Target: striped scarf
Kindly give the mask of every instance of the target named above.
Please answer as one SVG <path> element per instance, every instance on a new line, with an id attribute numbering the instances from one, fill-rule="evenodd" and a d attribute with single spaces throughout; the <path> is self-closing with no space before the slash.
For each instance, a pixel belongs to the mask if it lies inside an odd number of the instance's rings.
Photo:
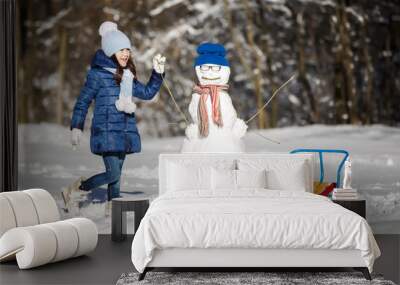
<path id="1" fill-rule="evenodd" d="M 228 89 L 228 85 L 195 85 L 193 91 L 201 96 L 198 107 L 198 115 L 200 119 L 199 126 L 200 135 L 203 137 L 207 137 L 209 132 L 208 117 L 206 103 L 208 96 L 211 96 L 212 112 L 212 118 L 214 123 L 219 127 L 223 126 L 222 118 L 220 112 L 220 106 L 219 91 Z"/>

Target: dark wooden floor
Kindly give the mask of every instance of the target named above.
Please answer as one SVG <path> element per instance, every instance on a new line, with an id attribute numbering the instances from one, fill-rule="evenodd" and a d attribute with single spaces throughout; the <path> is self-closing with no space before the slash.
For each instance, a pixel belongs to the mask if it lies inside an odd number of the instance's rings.
<path id="1" fill-rule="evenodd" d="M 0 265 L 0 285 L 19 284 L 115 284 L 121 274 L 125 272 L 133 272 L 134 268 L 131 262 L 130 255 L 130 251 L 132 236 L 123 242 L 119 243 L 112 242 L 109 235 L 100 235 L 98 245 L 95 251 L 88 255 L 28 270 L 19 270 L 15 262 L 4 263 Z M 393 281 L 398 284 L 400 280 L 400 235 L 375 235 L 376 239 L 382 251 L 382 256 L 376 261 L 375 265 L 374 272 L 383 274 L 385 278 Z"/>
<path id="2" fill-rule="evenodd" d="M 123 242 L 119 243 L 111 242 L 111 235 L 99 235 L 99 240 L 96 250 L 86 256 L 83 256 L 27 270 L 18 270 L 17 262 L 9 262 L 0 265 L 0 285 L 19 284 L 100 284 L 115 284 L 122 273 L 127 272 L 131 272 L 135 270 L 131 261 L 130 256 L 132 237 Z"/>

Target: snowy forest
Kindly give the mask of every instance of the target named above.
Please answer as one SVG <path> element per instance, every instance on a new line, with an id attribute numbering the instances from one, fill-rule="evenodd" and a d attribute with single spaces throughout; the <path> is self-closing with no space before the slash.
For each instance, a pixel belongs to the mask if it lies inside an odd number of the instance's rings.
<path id="1" fill-rule="evenodd" d="M 147 80 L 151 70 L 151 59 L 158 51 L 167 57 L 166 81 L 182 110 L 187 111 L 195 76 L 193 65 L 197 45 L 205 41 L 220 42 L 226 47 L 231 67 L 230 93 L 239 117 L 247 120 L 259 109 L 279 86 L 295 73 L 295 78 L 250 125 L 250 129 L 259 129 L 312 124 L 356 124 L 360 125 L 379 124 L 398 126 L 400 122 L 398 108 L 400 101 L 400 2 L 383 0 L 364 1 L 334 0 L 207 0 L 203 1 L 183 0 L 89 0 L 85 1 L 71 0 L 19 0 L 17 36 L 18 50 L 18 118 L 20 123 L 35 123 L 46 122 L 69 126 L 73 106 L 83 84 L 93 55 L 100 46 L 99 25 L 107 19 L 118 23 L 120 29 L 128 35 L 132 41 L 134 61 L 138 70 L 139 80 Z M 186 125 L 164 87 L 158 96 L 150 103 L 139 103 L 140 108 L 136 113 L 143 134 L 152 137 L 161 137 L 183 135 Z"/>
<path id="2" fill-rule="evenodd" d="M 160 52 L 167 57 L 165 81 L 184 115 L 179 113 L 165 85 L 152 101 L 135 101 L 139 108 L 135 112 L 142 141 L 142 152 L 127 157 L 121 177 L 121 193 L 128 196 L 138 190 L 156 197 L 158 192 L 158 157 L 160 153 L 180 152 L 186 126 L 185 117 L 190 121 L 188 109 L 196 76 L 193 65 L 198 45 L 204 42 L 218 42 L 225 46 L 231 69 L 229 93 L 239 117 L 246 121 L 254 115 L 281 85 L 294 75 L 294 79 L 287 84 L 263 111 L 249 123 L 249 130 L 244 138 L 247 152 L 288 152 L 297 148 L 331 148 L 348 150 L 352 156 L 353 185 L 367 204 L 367 219 L 375 233 L 400 233 L 400 111 L 400 1 L 377 0 L 205 0 L 17 0 L 17 80 L 19 189 L 43 188 L 51 192 L 61 209 L 64 205 L 60 192 L 81 176 L 89 177 L 105 170 L 102 158 L 91 153 L 89 145 L 92 110 L 90 108 L 79 148 L 72 148 L 70 126 L 73 107 L 85 82 L 92 58 L 101 45 L 98 29 L 101 23 L 108 20 L 117 23 L 120 30 L 127 34 L 133 45 L 133 56 L 139 80 L 145 83 L 151 73 L 153 56 Z M 104 199 L 81 208 L 79 213 L 68 213 L 88 217 L 95 221 L 100 233 L 110 233 L 110 219 L 104 218 Z M 325 179 L 329 182 L 336 181 L 337 158 L 328 157 Z"/>

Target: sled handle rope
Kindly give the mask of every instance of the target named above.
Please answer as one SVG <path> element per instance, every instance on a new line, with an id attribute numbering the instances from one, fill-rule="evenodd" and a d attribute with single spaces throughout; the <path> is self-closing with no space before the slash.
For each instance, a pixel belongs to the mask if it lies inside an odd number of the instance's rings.
<path id="1" fill-rule="evenodd" d="M 256 117 L 257 117 L 260 112 L 267 107 L 272 100 L 278 93 L 281 90 L 292 80 L 296 77 L 296 74 L 295 74 L 291 76 L 286 82 L 273 92 L 272 96 L 269 99 L 255 114 L 246 121 L 244 122 L 247 124 Z"/>
<path id="2" fill-rule="evenodd" d="M 174 104 L 179 113 L 181 114 L 187 125 L 189 125 L 189 123 L 185 115 L 180 108 L 175 99 L 173 95 L 164 78 L 162 74 L 159 75 L 161 75 L 163 84 L 167 91 L 169 95 L 173 101 Z"/>

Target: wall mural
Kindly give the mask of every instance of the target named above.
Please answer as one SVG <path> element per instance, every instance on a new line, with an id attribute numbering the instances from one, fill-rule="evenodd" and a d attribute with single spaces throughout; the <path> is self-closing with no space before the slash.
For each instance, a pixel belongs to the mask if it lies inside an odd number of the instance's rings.
<path id="1" fill-rule="evenodd" d="M 400 154 L 398 146 L 400 139 L 399 91 L 400 81 L 400 5 L 389 1 L 354 2 L 347 4 L 343 1 L 201 1 L 157 1 L 151 4 L 144 1 L 125 1 L 110 5 L 102 1 L 73 2 L 68 5 L 51 0 L 19 2 L 18 55 L 19 189 L 43 188 L 51 192 L 58 204 L 64 218 L 82 215 L 95 221 L 101 233 L 110 233 L 109 199 L 141 192 L 158 196 L 158 157 L 159 153 L 220 151 L 247 152 L 288 152 L 300 148 L 346 149 L 351 155 L 351 185 L 367 204 L 367 219 L 375 233 L 400 233 Z M 325 181 L 335 182 L 339 155 L 326 154 Z M 33 2 L 42 8 L 43 13 L 31 13 Z M 319 169 L 316 165 L 314 176 L 319 178 Z"/>

